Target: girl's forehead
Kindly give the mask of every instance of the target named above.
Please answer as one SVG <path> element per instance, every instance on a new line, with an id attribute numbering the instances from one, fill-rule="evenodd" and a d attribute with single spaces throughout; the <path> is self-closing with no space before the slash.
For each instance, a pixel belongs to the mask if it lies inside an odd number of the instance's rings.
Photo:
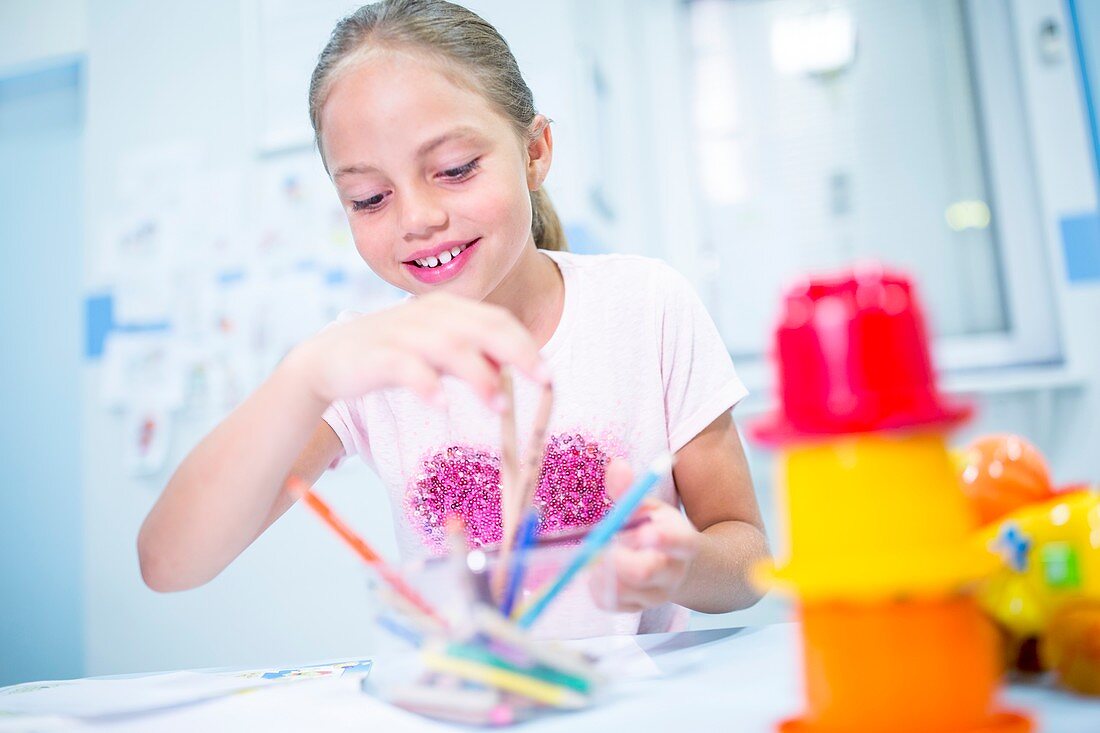
<path id="1" fill-rule="evenodd" d="M 455 129 L 463 133 L 447 139 L 494 139 L 508 131 L 507 122 L 491 108 L 487 99 L 475 90 L 455 83 L 437 64 L 408 54 L 373 54 L 361 62 L 342 71 L 334 83 L 321 110 L 321 138 L 330 166 L 340 166 L 345 162 L 335 160 L 350 155 L 397 153 L 403 156 L 420 153 L 423 147 Z"/>

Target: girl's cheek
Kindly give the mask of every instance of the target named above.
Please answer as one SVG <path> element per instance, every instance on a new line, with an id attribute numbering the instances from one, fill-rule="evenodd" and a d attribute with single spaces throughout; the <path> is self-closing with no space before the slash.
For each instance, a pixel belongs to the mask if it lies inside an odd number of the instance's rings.
<path id="1" fill-rule="evenodd" d="M 362 222 L 358 222 L 352 225 L 352 236 L 357 250 L 364 261 L 375 271 L 386 261 L 393 258 L 385 237 L 376 227 L 369 226 Z"/>

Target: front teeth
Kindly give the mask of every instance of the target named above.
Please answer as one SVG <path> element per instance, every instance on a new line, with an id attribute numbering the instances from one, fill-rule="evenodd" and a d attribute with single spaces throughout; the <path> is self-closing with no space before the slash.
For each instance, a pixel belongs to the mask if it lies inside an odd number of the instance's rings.
<path id="1" fill-rule="evenodd" d="M 415 260 L 414 261 L 417 265 L 423 268 L 433 268 L 447 263 L 466 249 L 467 245 L 458 245 L 449 250 L 445 250 L 437 256 L 432 256 Z"/>

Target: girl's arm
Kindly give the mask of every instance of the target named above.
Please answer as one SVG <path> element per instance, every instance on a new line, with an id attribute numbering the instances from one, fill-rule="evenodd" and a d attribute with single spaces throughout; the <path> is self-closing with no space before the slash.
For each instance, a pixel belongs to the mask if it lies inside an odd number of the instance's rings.
<path id="1" fill-rule="evenodd" d="M 491 406 L 496 406 L 500 385 L 498 364 L 512 364 L 537 381 L 547 380 L 535 342 L 519 322 L 504 309 L 443 294 L 431 294 L 390 309 L 331 327 L 293 350 L 276 369 L 270 378 L 195 447 L 176 471 L 143 524 L 137 543 L 142 575 L 149 587 L 160 591 L 183 590 L 210 581 L 293 503 L 284 486 L 291 473 L 312 484 L 343 448 L 335 434 L 320 418 L 335 399 L 354 397 L 387 387 L 407 387 L 437 405 L 442 397 L 440 378 L 446 373 L 464 380 Z"/>
<path id="2" fill-rule="evenodd" d="M 304 388 L 305 382 L 297 356 L 291 354 L 269 378 L 191 451 L 175 472 L 141 528 L 137 542 L 142 576 L 149 587 L 160 592 L 190 589 L 211 580 L 292 504 L 283 487 L 288 474 L 293 474 L 312 484 L 343 449 L 338 437 L 320 418 L 327 405 Z"/>
<path id="3" fill-rule="evenodd" d="M 752 606 L 762 595 L 748 582 L 752 567 L 769 556 L 767 539 L 742 444 L 730 413 L 726 412 L 681 449 L 677 454 L 673 475 L 687 517 L 701 534 L 697 552 L 691 561 L 685 578 L 673 597 L 674 602 L 700 612 L 719 614 Z"/>
<path id="4" fill-rule="evenodd" d="M 670 601 L 705 613 L 721 613 L 749 607 L 761 597 L 748 581 L 752 566 L 770 554 L 741 442 L 729 412 L 724 413 L 676 453 L 673 475 L 685 512 L 656 499 L 647 499 L 638 512 L 648 514 L 651 521 L 622 535 L 619 545 L 612 552 L 612 562 L 605 572 L 594 575 L 596 602 L 606 598 L 615 610 L 635 612 Z M 617 461 L 608 466 L 607 489 L 615 497 L 629 486 L 632 476 L 628 464 Z M 604 589 L 613 584 L 613 592 Z"/>

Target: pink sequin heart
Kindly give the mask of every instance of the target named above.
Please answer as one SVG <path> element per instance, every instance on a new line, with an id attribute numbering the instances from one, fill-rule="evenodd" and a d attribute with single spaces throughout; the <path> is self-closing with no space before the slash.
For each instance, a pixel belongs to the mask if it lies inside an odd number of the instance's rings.
<path id="1" fill-rule="evenodd" d="M 429 548 L 438 553 L 442 552 L 446 543 L 444 524 L 446 517 L 455 513 L 465 521 L 468 541 L 473 545 L 494 544 L 501 540 L 500 456 L 484 449 L 462 446 L 450 446 L 434 453 L 423 461 L 420 472 L 410 483 L 405 503 L 406 516 Z M 599 444 L 578 434 L 553 435 L 548 441 L 534 500 L 541 517 L 539 532 L 544 533 L 590 525 L 601 519 L 613 503 L 605 492 L 604 473 L 609 457 Z"/>

